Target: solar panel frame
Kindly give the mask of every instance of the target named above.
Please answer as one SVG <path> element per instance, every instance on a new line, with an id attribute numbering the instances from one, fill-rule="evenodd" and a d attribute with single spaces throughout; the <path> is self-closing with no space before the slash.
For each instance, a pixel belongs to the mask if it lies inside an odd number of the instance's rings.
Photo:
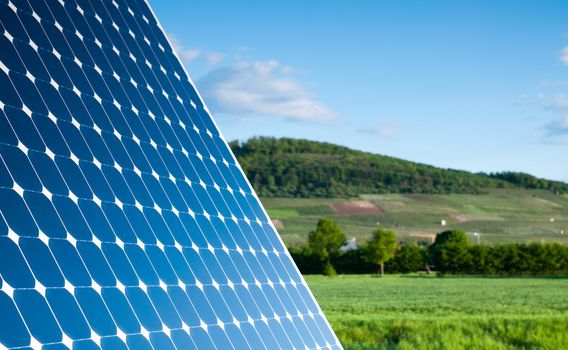
<path id="1" fill-rule="evenodd" d="M 0 26 L 4 45 L 7 39 L 15 48 L 9 59 L 1 52 L 0 75 L 3 93 L 0 97 L 2 131 L 0 142 L 0 244 L 4 259 L 0 264 L 0 305 L 15 323 L 0 325 L 0 348 L 32 348 L 173 349 L 192 348 L 337 348 L 341 347 L 249 183 L 147 1 L 17 0 L 0 2 Z M 235 283 L 225 275 L 230 269 L 233 279 L 242 278 Z M 36 260 L 35 255 L 42 255 L 45 266 Z"/>

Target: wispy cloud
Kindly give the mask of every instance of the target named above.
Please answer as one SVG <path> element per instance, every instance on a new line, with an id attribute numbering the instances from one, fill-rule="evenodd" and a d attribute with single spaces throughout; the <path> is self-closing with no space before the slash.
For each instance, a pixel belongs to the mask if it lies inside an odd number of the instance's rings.
<path id="1" fill-rule="evenodd" d="M 209 65 L 214 65 L 218 64 L 222 61 L 224 60 L 225 56 L 226 55 L 220 52 L 208 52 L 206 55 L 206 60 Z"/>
<path id="2" fill-rule="evenodd" d="M 560 93 L 550 96 L 542 94 L 538 96 L 538 100 L 544 105 L 546 109 L 552 112 L 557 115 L 557 119 L 544 125 L 548 136 L 559 136 L 568 135 L 568 95 Z"/>
<path id="3" fill-rule="evenodd" d="M 568 95 L 561 93 L 560 93 L 550 96 L 549 95 L 541 94 L 537 97 L 546 108 L 555 112 L 559 112 L 561 113 L 568 112 Z"/>
<path id="4" fill-rule="evenodd" d="M 549 94 L 541 93 L 537 97 L 538 103 L 555 115 L 555 119 L 553 121 L 546 123 L 543 127 L 547 137 L 562 142 L 568 139 L 568 95 L 564 93 Z M 546 80 L 541 82 L 541 85 L 547 87 L 564 87 L 568 82 L 564 80 Z M 568 45 L 560 51 L 560 60 L 568 66 Z"/>
<path id="5" fill-rule="evenodd" d="M 251 117 L 279 117 L 290 120 L 298 121 L 321 122 L 329 121 L 336 118 L 336 114 L 322 103 L 299 81 L 294 77 L 292 68 L 283 65 L 275 59 L 266 61 L 240 61 L 230 65 L 216 69 L 207 74 L 197 82 L 201 92 L 207 101 L 210 108 L 216 113 L 242 118 Z"/>
<path id="6" fill-rule="evenodd" d="M 198 59 L 205 61 L 209 66 L 214 66 L 220 63 L 225 59 L 226 55 L 221 52 L 207 51 L 200 48 L 186 48 L 180 40 L 174 35 L 170 33 L 168 37 L 174 49 L 178 54 L 183 62 L 183 63 L 187 64 Z"/>
<path id="7" fill-rule="evenodd" d="M 541 86 L 548 87 L 563 87 L 568 86 L 568 81 L 564 80 L 542 80 L 540 83 Z"/>
<path id="8" fill-rule="evenodd" d="M 566 64 L 568 64 L 568 46 L 567 46 L 562 49 L 560 57 L 561 61 L 565 63 Z"/>
<path id="9" fill-rule="evenodd" d="M 358 132 L 372 135 L 377 136 L 384 138 L 389 138 L 395 135 L 396 132 L 400 129 L 401 125 L 396 122 L 380 122 L 375 126 L 371 128 L 365 129 L 359 129 Z"/>
<path id="10" fill-rule="evenodd" d="M 216 113 L 239 118 L 244 120 L 250 117 L 279 117 L 290 120 L 318 122 L 330 121 L 337 117 L 336 113 L 321 103 L 309 89 L 297 79 L 297 74 L 302 71 L 282 64 L 276 60 L 258 61 L 242 56 L 251 49 L 247 47 L 239 47 L 234 57 L 221 52 L 205 50 L 198 48 L 188 49 L 171 32 L 168 36 L 174 48 L 182 60 L 186 64 L 198 62 L 213 70 L 198 80 L 200 91 L 207 100 L 210 108 Z M 234 63 L 228 65 L 226 61 Z"/>
<path id="11" fill-rule="evenodd" d="M 547 131 L 549 136 L 555 136 L 568 135 L 568 112 L 567 114 L 548 124 L 546 126 Z"/>
<path id="12" fill-rule="evenodd" d="M 168 34 L 168 37 L 175 51 L 180 57 L 183 62 L 187 64 L 191 61 L 195 60 L 197 58 L 201 55 L 201 49 L 189 49 L 183 46 L 183 45 L 173 34 Z"/>

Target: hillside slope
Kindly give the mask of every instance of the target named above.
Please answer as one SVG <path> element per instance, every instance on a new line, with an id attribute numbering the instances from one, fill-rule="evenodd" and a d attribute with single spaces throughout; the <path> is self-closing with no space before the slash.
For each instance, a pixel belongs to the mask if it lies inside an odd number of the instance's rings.
<path id="1" fill-rule="evenodd" d="M 568 245 L 568 195 L 560 196 L 545 190 L 507 189 L 489 189 L 485 194 L 385 194 L 363 195 L 356 199 L 338 198 L 262 198 L 262 202 L 271 218 L 277 222 L 277 229 L 286 243 L 291 245 L 304 243 L 309 232 L 313 230 L 321 217 L 331 218 L 339 224 L 349 238 L 356 237 L 358 242 L 367 241 L 378 226 L 396 231 L 399 239 L 431 242 L 436 233 L 449 229 L 455 229 L 467 232 L 472 242 L 476 243 L 478 238 L 472 235 L 476 232 L 481 233 L 480 242 L 487 243 L 561 242 Z M 446 225 L 442 226 L 441 221 L 445 221 Z M 370 209 L 375 208 L 374 213 Z"/>
<path id="2" fill-rule="evenodd" d="M 510 172 L 495 174 L 474 173 L 450 169 L 444 169 L 391 157 L 358 151 L 332 144 L 299 139 L 259 137 L 250 139 L 245 142 L 232 141 L 230 145 L 249 179 L 261 197 L 347 197 L 361 194 L 414 193 L 442 194 L 459 193 L 478 194 L 492 188 L 512 188 L 545 189 L 563 193 L 568 193 L 568 184 L 537 178 L 527 174 Z"/>

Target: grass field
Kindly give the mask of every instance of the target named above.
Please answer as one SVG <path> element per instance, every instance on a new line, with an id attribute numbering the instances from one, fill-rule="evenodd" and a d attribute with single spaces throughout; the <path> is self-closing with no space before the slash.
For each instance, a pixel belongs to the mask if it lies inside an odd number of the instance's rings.
<path id="1" fill-rule="evenodd" d="M 296 244 L 305 241 L 308 232 L 314 228 L 317 221 L 322 216 L 331 217 L 338 221 L 346 233 L 348 237 L 357 237 L 359 241 L 368 239 L 375 228 L 379 225 L 396 230 L 403 239 L 412 239 L 411 234 L 433 234 L 448 228 L 461 229 L 471 234 L 481 232 L 481 241 L 486 243 L 505 242 L 551 241 L 568 243 L 568 197 L 555 195 L 548 191 L 510 189 L 494 190 L 482 195 L 403 195 L 399 194 L 377 195 L 363 195 L 358 198 L 374 203 L 382 212 L 377 215 L 336 215 L 329 205 L 349 200 L 341 199 L 264 198 L 262 200 L 272 219 L 279 219 L 285 228 L 278 230 L 287 244 Z M 446 228 L 440 226 L 441 220 L 446 220 L 447 224 Z M 561 235 L 563 229 L 567 234 Z"/>
<path id="2" fill-rule="evenodd" d="M 364 275 L 355 276 L 351 275 L 332 278 L 320 276 L 306 276 L 307 281 L 323 310 L 346 349 L 568 349 L 568 278 L 503 278 L 411 276 L 389 276 L 382 278 Z"/>

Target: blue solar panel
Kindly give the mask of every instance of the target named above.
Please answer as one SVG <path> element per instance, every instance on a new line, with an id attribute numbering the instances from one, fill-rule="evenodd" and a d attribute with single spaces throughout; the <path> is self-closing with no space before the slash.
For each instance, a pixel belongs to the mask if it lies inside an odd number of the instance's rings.
<path id="1" fill-rule="evenodd" d="M 180 63 L 148 4 L 142 0 L 0 0 L 0 349 L 144 350 L 149 349 L 341 349 L 335 336 L 187 74 Z"/>

